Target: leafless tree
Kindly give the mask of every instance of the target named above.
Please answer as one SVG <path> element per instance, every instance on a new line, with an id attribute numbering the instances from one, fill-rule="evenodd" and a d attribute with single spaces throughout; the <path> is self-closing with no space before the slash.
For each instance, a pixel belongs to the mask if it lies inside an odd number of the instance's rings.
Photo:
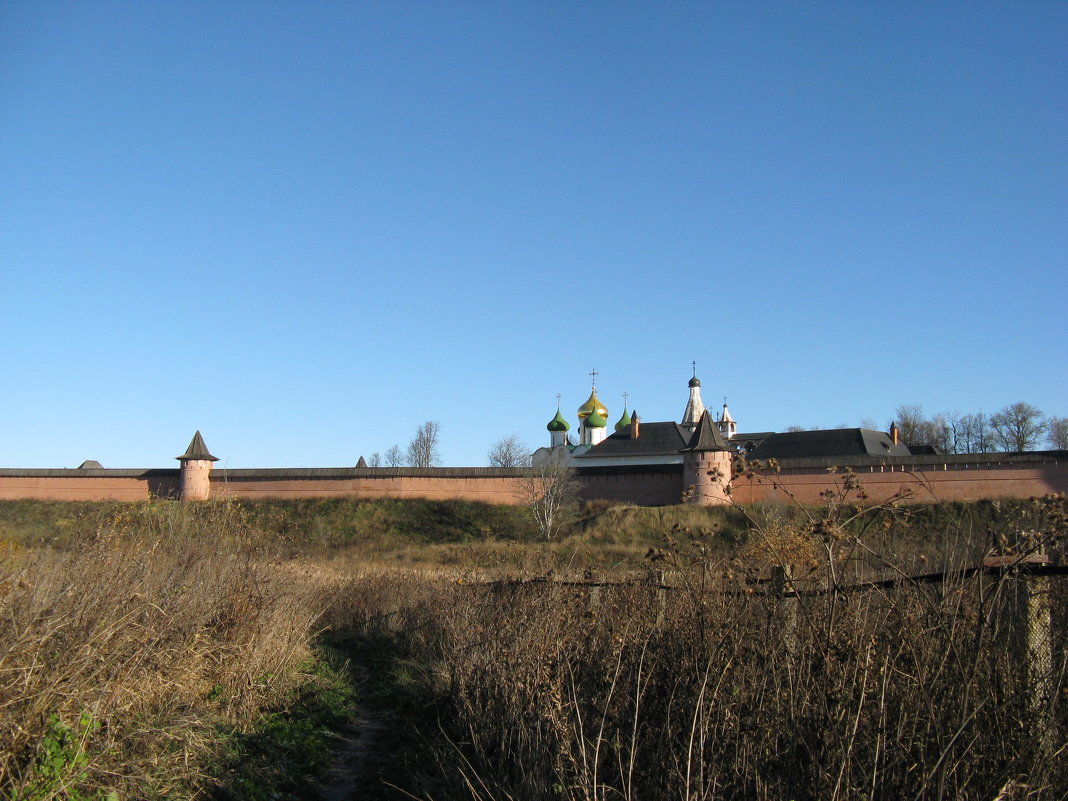
<path id="1" fill-rule="evenodd" d="M 512 434 L 497 441 L 487 453 L 490 467 L 511 468 L 518 468 L 530 466 L 531 453 L 526 444 L 521 441 L 517 435 Z"/>
<path id="2" fill-rule="evenodd" d="M 405 466 L 405 459 L 404 454 L 401 450 L 398 445 L 394 444 L 385 452 L 384 459 L 384 466 L 389 467 L 398 467 Z"/>
<path id="3" fill-rule="evenodd" d="M 1023 451 L 1032 450 L 1037 446 L 1046 430 L 1047 425 L 1040 410 L 1026 402 L 1018 402 L 1002 409 L 990 417 L 990 425 L 993 432 L 995 441 L 1002 451 Z"/>
<path id="4" fill-rule="evenodd" d="M 412 467 L 425 468 L 438 466 L 441 461 L 438 445 L 440 434 L 440 424 L 435 421 L 428 421 L 418 428 L 415 435 L 408 445 L 407 452 L 407 464 Z"/>
<path id="5" fill-rule="evenodd" d="M 991 434 L 988 417 L 982 411 L 962 415 L 956 412 L 948 417 L 952 435 L 952 449 L 954 453 L 985 453 L 990 451 L 992 447 Z"/>
<path id="6" fill-rule="evenodd" d="M 519 492 L 521 501 L 530 508 L 541 535 L 546 540 L 550 540 L 554 537 L 573 514 L 577 503 L 580 485 L 574 470 L 560 461 L 548 461 L 545 463 L 530 467 L 523 480 Z"/>
<path id="7" fill-rule="evenodd" d="M 921 404 L 902 404 L 895 408 L 896 423 L 901 441 L 908 445 L 919 445 L 928 443 L 921 443 L 922 433 L 921 429 L 925 420 Z"/>
<path id="8" fill-rule="evenodd" d="M 373 452 L 370 457 L 367 461 L 367 466 L 370 468 L 378 468 L 382 466 L 382 458 L 380 452 Z"/>
<path id="9" fill-rule="evenodd" d="M 1047 433 L 1048 443 L 1053 449 L 1068 450 L 1068 418 L 1052 416 L 1047 421 Z"/>

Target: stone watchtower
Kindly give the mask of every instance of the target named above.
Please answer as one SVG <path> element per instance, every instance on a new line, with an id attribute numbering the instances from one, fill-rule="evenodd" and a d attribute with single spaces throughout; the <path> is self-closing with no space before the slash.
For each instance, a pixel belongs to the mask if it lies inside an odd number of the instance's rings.
<path id="1" fill-rule="evenodd" d="M 702 505 L 721 505 L 730 502 L 727 490 L 732 478 L 733 452 L 707 410 L 703 410 L 687 446 L 681 450 L 683 457 L 683 488 L 687 502 Z"/>
<path id="2" fill-rule="evenodd" d="M 199 429 L 195 434 L 186 451 L 183 455 L 175 458 L 181 462 L 180 475 L 180 500 L 185 501 L 207 500 L 210 496 L 210 472 L 213 466 L 212 462 L 219 461 L 207 449 Z"/>

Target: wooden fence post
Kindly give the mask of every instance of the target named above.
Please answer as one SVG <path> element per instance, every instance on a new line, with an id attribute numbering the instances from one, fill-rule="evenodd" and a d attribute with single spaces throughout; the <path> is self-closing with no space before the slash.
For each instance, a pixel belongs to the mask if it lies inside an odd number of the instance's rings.
<path id="1" fill-rule="evenodd" d="M 1026 662 L 1028 703 L 1033 720 L 1037 730 L 1041 747 L 1048 748 L 1053 744 L 1053 691 L 1055 678 L 1053 669 L 1051 579 L 1038 573 L 1044 562 L 1035 561 L 1032 569 L 1024 569 L 1023 578 L 1026 601 L 1025 631 L 1027 656 Z"/>
<path id="2" fill-rule="evenodd" d="M 666 574 L 664 570 L 660 569 L 653 572 L 654 580 L 657 586 L 656 591 L 656 607 L 655 626 L 659 628 L 663 625 L 666 617 L 667 599 L 667 589 L 665 584 Z"/>
<path id="3" fill-rule="evenodd" d="M 601 587 L 599 583 L 599 577 L 597 573 L 593 571 L 587 571 L 587 578 L 592 584 L 589 588 L 587 599 L 587 606 L 590 611 L 594 611 L 600 606 L 601 598 Z"/>
<path id="4" fill-rule="evenodd" d="M 777 620 L 781 620 L 781 630 L 782 642 L 787 654 L 793 655 L 797 648 L 798 598 L 793 592 L 791 583 L 793 572 L 792 565 L 777 565 L 772 568 L 771 575 L 771 594 L 778 599 L 775 606 Z M 786 597 L 789 591 L 791 597 Z"/>

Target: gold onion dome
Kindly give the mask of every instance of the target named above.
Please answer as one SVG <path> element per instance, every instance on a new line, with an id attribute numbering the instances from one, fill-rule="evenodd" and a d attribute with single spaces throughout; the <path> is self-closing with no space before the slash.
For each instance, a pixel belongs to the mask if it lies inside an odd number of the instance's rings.
<path id="1" fill-rule="evenodd" d="M 577 413 L 580 420 L 584 420 L 595 412 L 603 419 L 607 419 L 608 411 L 606 407 L 601 403 L 596 394 L 596 389 L 594 389 L 589 398 L 584 404 L 580 406 Z"/>

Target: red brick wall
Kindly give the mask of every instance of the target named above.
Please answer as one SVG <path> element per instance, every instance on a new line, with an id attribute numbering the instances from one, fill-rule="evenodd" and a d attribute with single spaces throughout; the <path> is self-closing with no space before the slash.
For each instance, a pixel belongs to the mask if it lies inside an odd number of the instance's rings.
<path id="1" fill-rule="evenodd" d="M 422 471 L 382 471 L 378 476 L 355 476 L 352 470 L 242 470 L 212 471 L 212 497 L 283 498 L 335 496 L 448 499 L 460 499 L 500 504 L 521 503 L 522 480 L 515 471 L 445 469 Z M 904 487 L 911 489 L 913 501 L 960 500 L 1000 497 L 1030 497 L 1056 492 L 1068 493 L 1068 461 L 1048 462 L 924 465 L 904 470 L 877 466 L 854 469 L 872 502 L 885 500 Z M 152 497 L 175 497 L 178 483 L 178 470 L 24 470 L 0 469 L 0 499 L 83 500 L 142 500 Z M 642 505 L 672 505 L 680 502 L 682 489 L 681 465 L 648 468 L 586 469 L 581 475 L 583 499 L 599 498 Z M 781 486 L 777 490 L 770 479 L 735 477 L 733 499 L 741 503 L 789 500 L 786 490 L 804 504 L 820 504 L 820 493 L 841 483 L 841 476 L 829 473 L 825 468 L 788 468 L 774 480 Z"/>
<path id="2" fill-rule="evenodd" d="M 617 502 L 627 502 L 642 506 L 652 506 L 673 505 L 681 503 L 682 485 L 682 472 L 681 465 L 676 465 L 672 471 L 638 471 L 633 468 L 624 471 L 610 472 L 608 468 L 600 468 L 606 472 L 593 474 L 584 474 L 579 477 L 583 487 L 579 495 L 585 500 L 602 499 Z"/>
<path id="3" fill-rule="evenodd" d="M 1068 462 L 1013 466 L 1005 464 L 964 468 L 949 465 L 940 470 L 932 465 L 911 471 L 854 470 L 871 502 L 886 501 L 902 489 L 908 490 L 911 502 L 963 501 L 1002 497 L 1029 497 L 1068 492 Z M 822 491 L 840 489 L 842 474 L 831 474 L 825 469 L 790 469 L 777 476 L 749 478 L 735 477 L 732 499 L 741 504 L 774 501 L 789 501 L 791 495 L 802 504 L 820 504 Z"/>
<path id="4" fill-rule="evenodd" d="M 106 500 L 133 501 L 149 499 L 149 482 L 139 477 L 32 476 L 0 476 L 0 500 L 30 499 L 64 501 L 83 501 Z"/>
<path id="5" fill-rule="evenodd" d="M 366 478 L 319 478 L 309 477 L 265 478 L 245 477 L 228 479 L 220 475 L 212 475 L 212 498 L 232 497 L 245 499 L 268 498 L 282 499 L 291 498 L 345 496 L 359 498 L 423 498 L 433 500 L 465 500 L 506 505 L 520 504 L 522 487 L 521 479 L 509 477 L 447 477 L 397 476 Z"/>

